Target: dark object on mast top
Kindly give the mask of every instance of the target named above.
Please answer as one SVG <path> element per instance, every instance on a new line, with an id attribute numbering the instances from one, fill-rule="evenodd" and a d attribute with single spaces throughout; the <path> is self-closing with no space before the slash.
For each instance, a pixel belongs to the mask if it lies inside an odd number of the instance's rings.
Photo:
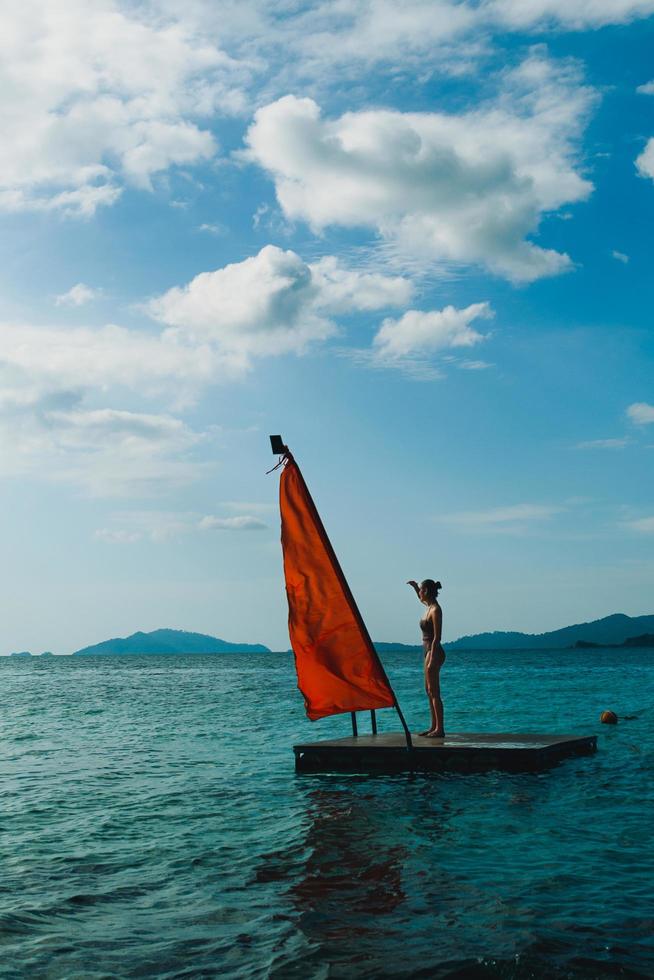
<path id="1" fill-rule="evenodd" d="M 288 448 L 283 442 L 281 435 L 270 435 L 271 448 L 274 455 L 283 455 L 288 452 Z"/>

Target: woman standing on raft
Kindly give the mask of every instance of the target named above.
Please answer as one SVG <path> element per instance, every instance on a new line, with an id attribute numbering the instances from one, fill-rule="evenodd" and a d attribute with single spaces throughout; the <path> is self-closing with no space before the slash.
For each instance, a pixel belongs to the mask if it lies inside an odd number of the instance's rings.
<path id="1" fill-rule="evenodd" d="M 428 737 L 445 737 L 444 724 L 443 705 L 440 692 L 440 671 L 445 659 L 445 653 L 441 644 L 442 626 L 442 611 L 438 601 L 438 592 L 442 588 L 441 583 L 427 578 L 419 584 L 411 579 L 407 584 L 412 586 L 421 602 L 428 607 L 425 618 L 420 620 L 423 639 L 425 686 L 429 701 L 431 716 L 431 729 L 419 734 Z"/>

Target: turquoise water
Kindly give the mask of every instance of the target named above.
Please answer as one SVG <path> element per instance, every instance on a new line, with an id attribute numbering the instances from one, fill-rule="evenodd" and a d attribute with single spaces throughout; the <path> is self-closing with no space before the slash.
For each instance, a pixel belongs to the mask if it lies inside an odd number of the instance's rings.
<path id="1" fill-rule="evenodd" d="M 264 978 L 391 977 L 633 977 L 654 975 L 653 712 L 654 651 L 595 651 L 450 653 L 442 675 L 448 730 L 578 732 L 599 734 L 599 752 L 538 775 L 296 776 L 293 771 L 292 740 L 350 733 L 347 716 L 312 724 L 305 719 L 288 654 L 2 661 L 1 780 L 0 974 L 3 978 L 188 977 Z M 427 723 L 419 655 L 386 655 L 385 663 L 414 730 Z M 605 707 L 631 717 L 614 728 L 597 723 Z M 378 712 L 382 731 L 397 727 L 392 711 Z"/>

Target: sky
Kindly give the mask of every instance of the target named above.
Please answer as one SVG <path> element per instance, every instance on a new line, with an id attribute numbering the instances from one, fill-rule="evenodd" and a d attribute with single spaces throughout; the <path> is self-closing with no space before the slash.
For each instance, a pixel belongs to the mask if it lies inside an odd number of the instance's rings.
<path id="1" fill-rule="evenodd" d="M 112 2 L 108 0 L 28 0 L 2 6 L 0 89 L 0 507 L 3 545 L 1 651 L 66 652 L 112 637 L 166 626 L 288 649 L 276 492 L 268 434 L 281 433 L 301 467 L 374 640 L 418 642 L 419 607 L 406 579 L 438 578 L 443 584 L 444 640 L 488 629 L 543 631 L 616 613 L 654 613 L 654 372 L 652 238 L 654 201 L 654 0 L 406 0 L 281 0 Z"/>

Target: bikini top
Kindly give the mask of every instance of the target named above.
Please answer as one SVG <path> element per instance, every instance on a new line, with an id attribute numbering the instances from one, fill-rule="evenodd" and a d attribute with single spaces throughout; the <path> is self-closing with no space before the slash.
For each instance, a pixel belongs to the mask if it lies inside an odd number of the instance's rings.
<path id="1" fill-rule="evenodd" d="M 430 619 L 421 619 L 419 623 L 422 633 L 424 639 L 432 641 L 434 633 L 433 629 L 433 625 Z"/>
<path id="2" fill-rule="evenodd" d="M 434 626 L 432 621 L 429 616 L 424 619 L 420 619 L 419 624 L 423 635 L 423 639 L 432 641 L 434 634 Z"/>
<path id="3" fill-rule="evenodd" d="M 423 636 L 423 640 L 433 641 L 434 633 L 434 625 L 432 620 L 428 615 L 425 619 L 420 619 L 419 623 Z M 439 608 L 437 603 L 429 607 L 429 611 L 433 608 Z"/>

